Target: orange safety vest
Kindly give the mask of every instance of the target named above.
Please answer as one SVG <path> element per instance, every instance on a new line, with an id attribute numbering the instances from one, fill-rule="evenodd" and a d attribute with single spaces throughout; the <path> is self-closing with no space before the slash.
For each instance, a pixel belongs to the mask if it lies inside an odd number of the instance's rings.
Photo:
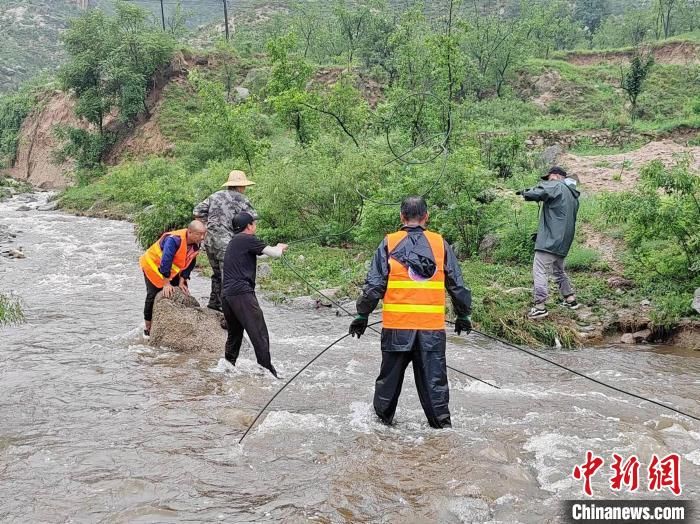
<path id="1" fill-rule="evenodd" d="M 188 250 L 187 241 L 187 229 L 182 229 L 163 234 L 158 241 L 151 246 L 139 259 L 140 266 L 151 283 L 157 287 L 161 287 L 165 278 L 159 270 L 163 253 L 160 244 L 166 236 L 179 236 L 181 240 L 180 246 L 174 256 L 169 279 L 171 280 L 183 270 L 187 268 L 199 252 L 196 250 Z"/>
<path id="2" fill-rule="evenodd" d="M 393 329 L 428 330 L 445 330 L 445 288 L 444 265 L 445 254 L 444 241 L 441 235 L 428 231 L 424 232 L 435 258 L 436 268 L 435 274 L 430 279 L 420 279 L 400 263 L 390 256 L 398 245 L 407 235 L 405 230 L 387 235 L 387 244 L 389 255 L 389 275 L 386 293 L 383 299 L 383 327 Z"/>

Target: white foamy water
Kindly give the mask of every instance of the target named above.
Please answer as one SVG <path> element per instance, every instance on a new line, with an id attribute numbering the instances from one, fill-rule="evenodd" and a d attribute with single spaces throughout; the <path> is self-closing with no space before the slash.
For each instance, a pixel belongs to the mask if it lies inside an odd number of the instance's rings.
<path id="1" fill-rule="evenodd" d="M 350 321 L 326 311 L 298 311 L 262 302 L 271 336 L 273 362 L 284 380 L 277 380 L 258 365 L 251 349 L 243 350 L 235 368 L 218 355 L 149 347 L 141 337 L 144 282 L 136 260 L 141 252 L 128 223 L 69 216 L 59 212 L 17 211 L 20 200 L 0 204 L 0 224 L 19 232 L 13 245 L 25 247 L 26 260 L 0 259 L 0 292 L 16 292 L 26 307 L 27 324 L 2 329 L 0 336 L 0 522 L 408 522 L 557 522 L 561 517 L 560 500 L 582 497 L 582 484 L 570 475 L 589 450 L 604 458 L 608 469 L 613 453 L 637 455 L 645 468 L 651 455 L 680 454 L 684 497 L 700 499 L 700 427 L 697 422 L 588 382 L 538 360 L 475 335 L 448 338 L 448 364 L 501 387 L 500 391 L 450 370 L 452 429 L 438 431 L 427 426 L 409 367 L 393 427 L 381 424 L 373 413 L 373 390 L 381 358 L 377 334 L 341 341 L 310 366 L 278 396 L 240 446 L 237 442 L 264 404 L 305 364 L 345 332 Z M 698 414 L 699 358 L 610 347 L 591 350 L 548 352 L 548 358 L 621 387 Z M 596 475 L 593 485 L 597 498 L 627 497 L 610 493 L 608 471 Z M 190 287 L 198 300 L 208 296 L 210 283 L 196 276 Z M 636 498 L 665 497 L 644 491 Z M 39 206 L 46 197 L 40 196 L 30 207 Z"/>

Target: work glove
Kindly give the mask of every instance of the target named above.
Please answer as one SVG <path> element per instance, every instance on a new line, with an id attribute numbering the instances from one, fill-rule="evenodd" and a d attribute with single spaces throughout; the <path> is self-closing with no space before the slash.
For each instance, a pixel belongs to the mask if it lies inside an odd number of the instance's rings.
<path id="1" fill-rule="evenodd" d="M 472 328 L 472 323 L 471 318 L 468 314 L 467 316 L 458 317 L 455 322 L 455 331 L 458 336 L 464 331 L 466 335 L 471 332 Z"/>
<path id="2" fill-rule="evenodd" d="M 530 238 L 532 242 L 536 242 L 537 240 L 538 232 L 535 232 L 531 234 Z"/>
<path id="3" fill-rule="evenodd" d="M 364 333 L 368 325 L 368 317 L 364 315 L 357 315 L 350 325 L 349 330 L 349 334 L 353 336 L 357 336 L 358 340 Z"/>

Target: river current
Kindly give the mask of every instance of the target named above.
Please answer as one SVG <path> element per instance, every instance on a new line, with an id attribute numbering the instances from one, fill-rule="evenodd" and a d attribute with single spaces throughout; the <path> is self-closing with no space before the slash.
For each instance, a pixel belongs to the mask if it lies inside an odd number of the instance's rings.
<path id="1" fill-rule="evenodd" d="M 588 449 L 606 462 L 592 480 L 594 498 L 675 498 L 669 491 L 649 492 L 645 473 L 652 456 L 680 455 L 682 498 L 700 500 L 700 423 L 655 406 L 605 389 L 531 357 L 475 335 L 448 338 L 448 364 L 501 386 L 500 391 L 449 371 L 453 429 L 436 431 L 426 424 L 409 370 L 393 427 L 378 424 L 370 404 L 381 355 L 378 337 L 369 332 L 360 340 L 347 338 L 329 351 L 284 391 L 240 446 L 238 440 L 258 409 L 284 384 L 259 368 L 250 349 L 243 352 L 235 370 L 215 355 L 194 351 L 185 353 L 144 345 L 140 336 L 145 288 L 137 261 L 140 252 L 131 224 L 36 210 L 46 194 L 20 196 L 0 204 L 0 223 L 17 233 L 13 247 L 23 246 L 26 259 L 0 259 L 0 292 L 19 295 L 26 313 L 26 323 L 0 329 L 0 523 L 255 522 L 563 522 L 562 500 L 582 498 L 583 482 L 572 477 L 573 468 L 584 463 Z M 551 359 L 602 380 L 696 414 L 700 413 L 700 360 L 697 353 L 679 354 L 652 347 L 608 347 L 546 353 Z M 348 320 L 324 311 L 299 311 L 262 302 L 271 335 L 273 362 L 284 379 L 289 377 L 327 345 L 347 332 Z M 612 454 L 640 458 L 640 488 L 637 493 L 613 492 L 610 486 Z M 198 300 L 208 295 L 208 280 L 195 276 L 191 287 Z"/>

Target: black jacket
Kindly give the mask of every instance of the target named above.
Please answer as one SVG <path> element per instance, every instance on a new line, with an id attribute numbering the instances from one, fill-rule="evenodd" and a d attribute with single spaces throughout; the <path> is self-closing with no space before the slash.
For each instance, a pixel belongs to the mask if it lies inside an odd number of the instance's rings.
<path id="1" fill-rule="evenodd" d="M 389 277 L 389 255 L 386 238 L 380 244 L 374 255 L 362 292 L 356 304 L 358 314 L 368 315 L 377 307 L 379 300 L 383 298 L 386 291 Z M 409 234 L 398 245 L 391 256 L 406 266 L 427 277 L 431 276 L 435 266 L 435 259 L 427 239 L 423 233 L 423 228 L 419 226 L 411 227 L 405 226 L 401 228 Z M 421 349 L 427 351 L 445 349 L 445 331 L 382 329 L 382 351 L 410 351 L 418 335 Z M 454 310 L 457 316 L 463 316 L 471 314 L 471 290 L 465 286 L 457 259 L 450 245 L 444 241 L 445 255 L 444 268 L 446 289 L 451 298 Z"/>

